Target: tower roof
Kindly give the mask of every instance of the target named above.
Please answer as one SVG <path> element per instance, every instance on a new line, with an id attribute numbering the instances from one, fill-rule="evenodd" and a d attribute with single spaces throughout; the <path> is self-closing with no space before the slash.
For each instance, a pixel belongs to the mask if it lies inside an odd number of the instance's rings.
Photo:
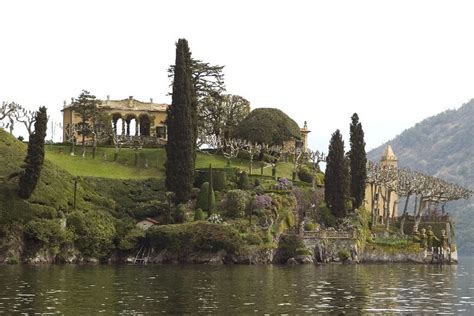
<path id="1" fill-rule="evenodd" d="M 389 144 L 388 144 L 381 158 L 381 161 L 397 161 L 397 158 L 393 151 L 392 146 Z"/>

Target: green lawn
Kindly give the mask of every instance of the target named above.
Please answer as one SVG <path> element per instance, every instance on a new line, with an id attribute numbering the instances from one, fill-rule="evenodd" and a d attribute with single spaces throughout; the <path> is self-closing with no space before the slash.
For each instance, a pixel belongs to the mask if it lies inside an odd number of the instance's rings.
<path id="1" fill-rule="evenodd" d="M 88 147 L 84 159 L 81 155 L 81 148 L 77 147 L 75 156 L 69 155 L 69 146 L 61 145 L 46 145 L 46 157 L 55 164 L 76 176 L 86 176 L 121 179 L 140 179 L 153 177 L 158 178 L 164 178 L 164 163 L 166 159 L 166 154 L 164 148 L 145 148 L 139 152 L 138 166 L 135 166 L 135 154 L 133 150 L 129 148 L 123 148 L 120 153 L 116 162 L 113 161 L 114 157 L 114 148 L 108 147 L 100 147 L 97 149 L 96 158 L 92 160 L 92 149 Z M 197 153 L 196 168 L 204 168 L 209 166 L 209 164 L 216 168 L 221 168 L 227 166 L 227 161 L 224 156 L 204 153 Z M 277 176 L 291 178 L 293 165 L 290 163 L 278 163 L 277 170 Z M 248 172 L 249 164 L 248 160 L 234 159 L 230 165 L 239 168 Z M 260 174 L 261 162 L 255 162 L 253 168 L 252 174 Z M 271 176 L 271 167 L 266 165 L 264 169 L 264 175 Z M 144 166 L 148 163 L 148 167 Z"/>

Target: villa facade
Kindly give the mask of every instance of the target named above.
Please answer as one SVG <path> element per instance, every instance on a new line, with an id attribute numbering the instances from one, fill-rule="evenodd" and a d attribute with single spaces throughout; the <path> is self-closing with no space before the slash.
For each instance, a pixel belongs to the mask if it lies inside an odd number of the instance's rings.
<path id="1" fill-rule="evenodd" d="M 156 140 L 157 143 L 165 143 L 167 139 L 167 130 L 165 122 L 169 105 L 165 104 L 154 103 L 152 98 L 149 102 L 144 102 L 134 99 L 131 95 L 128 99 L 116 100 L 112 100 L 107 95 L 107 99 L 102 101 L 98 107 L 110 116 L 115 135 L 132 136 L 142 136 L 151 140 Z M 71 104 L 67 105 L 65 100 L 63 111 L 63 126 L 67 126 L 73 124 L 78 124 L 82 121 L 79 113 L 75 112 Z M 64 129 L 64 139 L 66 139 L 66 129 Z M 80 142 L 81 138 L 76 135 L 76 139 Z"/>

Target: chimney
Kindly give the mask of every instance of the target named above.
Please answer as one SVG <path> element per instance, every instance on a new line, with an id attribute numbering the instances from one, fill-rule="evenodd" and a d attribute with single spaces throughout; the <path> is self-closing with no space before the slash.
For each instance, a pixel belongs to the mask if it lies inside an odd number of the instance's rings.
<path id="1" fill-rule="evenodd" d="M 66 100 L 64 100 L 63 103 L 63 108 L 66 108 Z"/>
<path id="2" fill-rule="evenodd" d="M 153 98 L 150 98 L 150 103 L 153 103 Z"/>
<path id="3" fill-rule="evenodd" d="M 110 99 L 110 95 L 107 95 L 107 101 L 111 100 Z"/>

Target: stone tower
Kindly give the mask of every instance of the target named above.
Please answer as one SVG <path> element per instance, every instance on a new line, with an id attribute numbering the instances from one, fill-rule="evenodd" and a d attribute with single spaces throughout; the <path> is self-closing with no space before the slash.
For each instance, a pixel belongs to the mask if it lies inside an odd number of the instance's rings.
<path id="1" fill-rule="evenodd" d="M 398 163 L 398 160 L 396 156 L 393 151 L 392 146 L 389 144 L 386 148 L 382 156 L 380 161 L 381 165 L 397 167 Z"/>
<path id="2" fill-rule="evenodd" d="M 395 154 L 391 145 L 389 144 L 382 155 L 380 161 L 380 165 L 385 166 L 389 166 L 398 167 L 398 160 Z M 395 217 L 398 216 L 398 196 L 395 192 L 391 192 L 389 209 L 391 217 Z M 387 192 L 385 187 L 381 187 L 375 194 L 378 199 L 376 203 L 379 212 L 379 216 L 383 216 L 384 204 L 382 196 L 385 196 Z M 369 185 L 366 186 L 365 201 L 365 205 L 366 209 L 370 210 L 372 198 L 372 193 Z"/>

